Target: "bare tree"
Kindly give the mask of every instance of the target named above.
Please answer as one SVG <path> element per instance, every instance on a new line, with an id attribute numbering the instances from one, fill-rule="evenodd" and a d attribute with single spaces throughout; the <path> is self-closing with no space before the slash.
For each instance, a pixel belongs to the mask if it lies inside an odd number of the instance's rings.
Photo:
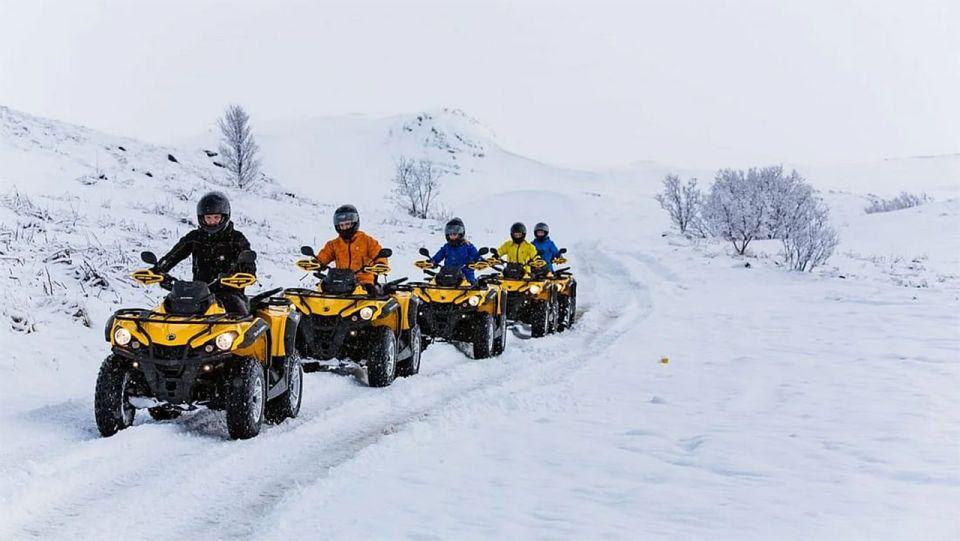
<path id="1" fill-rule="evenodd" d="M 443 173 L 429 159 L 421 159 L 417 161 L 401 156 L 396 164 L 393 181 L 394 185 L 394 194 L 399 205 L 412 216 L 423 219 L 429 217 L 431 206 L 434 202 L 439 189 L 439 181 Z"/>
<path id="2" fill-rule="evenodd" d="M 829 211 L 821 199 L 815 196 L 815 192 L 806 185 L 807 190 L 799 194 L 799 198 L 793 201 L 794 212 L 784 228 L 782 239 L 785 261 L 792 269 L 802 271 L 812 271 L 816 266 L 820 266 L 831 256 L 839 241 L 836 233 L 828 224 Z"/>
<path id="3" fill-rule="evenodd" d="M 742 170 L 723 169 L 717 173 L 704 207 L 704 216 L 711 232 L 715 235 L 732 242 L 738 254 L 744 254 L 750 242 L 764 234 L 767 215 L 767 209 L 761 188 L 760 173 L 758 169 L 751 169 L 745 174 Z"/>
<path id="4" fill-rule="evenodd" d="M 678 175 L 667 175 L 663 180 L 664 191 L 654 196 L 663 209 L 668 211 L 672 222 L 680 229 L 681 234 L 686 234 L 688 230 L 703 231 L 698 223 L 701 218 L 700 214 L 703 197 L 698 187 L 696 179 L 690 179 L 687 183 L 682 185 Z"/>
<path id="5" fill-rule="evenodd" d="M 249 116 L 240 105 L 229 105 L 226 110 L 224 117 L 217 122 L 221 132 L 221 143 L 219 149 L 224 158 L 224 165 L 231 172 L 238 187 L 245 188 L 252 184 L 260 175 L 260 169 L 259 148 L 254 139 L 249 122 Z"/>

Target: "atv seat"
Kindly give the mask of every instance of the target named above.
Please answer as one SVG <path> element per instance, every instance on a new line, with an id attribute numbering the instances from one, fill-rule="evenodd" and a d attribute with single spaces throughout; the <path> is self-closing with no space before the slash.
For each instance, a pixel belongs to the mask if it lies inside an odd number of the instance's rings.
<path id="1" fill-rule="evenodd" d="M 202 315 L 209 309 L 215 299 L 207 284 L 201 281 L 176 281 L 173 285 L 171 290 L 164 300 L 164 307 L 167 313 L 179 315 Z"/>

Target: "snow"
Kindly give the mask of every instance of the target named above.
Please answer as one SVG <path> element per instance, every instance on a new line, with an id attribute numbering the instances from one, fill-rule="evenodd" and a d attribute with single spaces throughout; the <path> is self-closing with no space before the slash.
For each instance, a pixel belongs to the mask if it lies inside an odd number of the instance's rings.
<path id="1" fill-rule="evenodd" d="M 573 332 L 537 340 L 511 339 L 503 357 L 476 362 L 446 343 L 425 351 L 420 374 L 379 390 L 335 374 L 306 374 L 301 417 L 267 428 L 254 440 L 228 441 L 221 413 L 201 411 L 164 423 L 139 414 L 135 426 L 111 438 L 98 437 L 91 408 L 98 365 L 107 352 L 101 328 L 113 309 L 155 303 L 160 291 L 137 286 L 124 276 L 138 266 L 139 250 L 163 251 L 190 228 L 194 200 L 207 189 L 224 189 L 233 200 L 235 220 L 259 253 L 260 288 L 306 284 L 293 264 L 301 244 L 317 245 L 331 235 L 330 213 L 341 202 L 358 202 L 364 228 L 394 250 L 392 277 L 416 276 L 416 248 L 441 244 L 440 221 L 416 221 L 395 212 L 387 200 L 391 162 L 399 154 L 438 156 L 435 141 L 401 128 L 418 117 L 307 119 L 264 129 L 265 170 L 274 179 L 247 193 L 235 192 L 201 147 L 159 147 L 0 108 L 0 348 L 0 435 L 0 539 L 313 538 L 601 539 L 955 539 L 960 537 L 960 180 L 954 157 L 896 161 L 897 172 L 917 172 L 911 178 L 877 173 L 883 191 L 862 180 L 841 182 L 850 169 L 799 168 L 826 196 L 842 242 L 835 257 L 815 273 L 790 273 L 778 267 L 778 241 L 758 241 L 746 258 L 732 257 L 728 245 L 675 237 L 653 197 L 667 166 L 645 163 L 630 171 L 561 170 L 500 150 L 492 131 L 457 111 L 431 111 L 429 123 L 449 141 L 469 140 L 485 149 L 479 158 L 468 144 L 455 149 L 460 174 L 445 176 L 441 200 L 447 210 L 463 217 L 474 243 L 498 246 L 512 221 L 548 221 L 558 244 L 567 248 L 578 280 L 582 316 Z M 928 190 L 937 202 L 891 213 L 865 215 L 866 193 L 892 193 Z M 30 316 L 33 333 L 12 330 L 15 314 Z M 108 178 L 88 185 L 74 179 L 100 171 Z M 87 263 L 100 271 L 106 286 L 82 271 Z M 889 162 L 856 169 L 888 171 Z"/>

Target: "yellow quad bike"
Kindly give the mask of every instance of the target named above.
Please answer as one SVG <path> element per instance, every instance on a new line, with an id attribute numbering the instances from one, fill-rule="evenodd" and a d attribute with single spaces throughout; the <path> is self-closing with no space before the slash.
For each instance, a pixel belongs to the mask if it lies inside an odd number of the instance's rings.
<path id="1" fill-rule="evenodd" d="M 230 439 L 246 439 L 258 435 L 264 420 L 274 423 L 298 416 L 302 397 L 302 368 L 294 346 L 300 316 L 288 300 L 272 297 L 280 288 L 264 292 L 249 299 L 250 315 L 227 314 L 210 290 L 211 283 L 178 280 L 166 274 L 143 268 L 131 276 L 144 285 L 158 284 L 169 292 L 162 303 L 154 309 L 120 309 L 106 323 L 105 334 L 113 353 L 103 361 L 96 384 L 95 415 L 98 428 L 102 436 L 109 436 L 132 425 L 137 409 L 147 408 L 153 419 L 166 420 L 201 406 L 224 411 Z M 257 282 L 252 274 L 237 273 L 221 276 L 217 281 L 221 285 L 241 289 Z M 252 262 L 257 255 L 249 250 L 240 253 L 239 262 Z M 152 252 L 142 252 L 141 257 L 145 263 L 156 265 L 157 259 Z"/>
<path id="2" fill-rule="evenodd" d="M 572 327 L 575 321 L 577 304 L 577 283 L 568 267 L 557 268 L 551 273 L 547 274 L 551 287 L 557 292 L 558 306 L 558 311 L 556 323 L 556 332 L 563 332 Z M 562 247 L 559 251 L 560 256 L 553 259 L 554 266 L 566 264 L 568 260 L 563 256 L 568 250 Z"/>
<path id="3" fill-rule="evenodd" d="M 495 248 L 489 251 L 495 255 L 487 260 L 488 265 L 501 273 L 500 285 L 507 294 L 506 312 L 509 320 L 529 325 L 531 337 L 538 338 L 554 332 L 559 318 L 559 305 L 557 288 L 547 275 L 545 270 L 546 262 L 539 258 L 530 263 L 531 273 L 521 263 L 503 262 Z"/>
<path id="4" fill-rule="evenodd" d="M 318 262 L 311 246 L 302 246 L 301 253 L 309 258 L 297 261 L 297 266 L 317 277 L 320 281 L 314 289 L 290 288 L 284 290 L 284 297 L 290 300 L 302 315 L 295 345 L 303 357 L 311 360 L 305 363 L 306 371 L 339 370 L 349 367 L 346 360 L 366 368 L 367 380 L 371 387 L 384 387 L 390 385 L 397 376 L 405 377 L 418 373 L 422 348 L 422 337 L 416 318 L 419 302 L 409 291 L 400 291 L 398 287 L 406 278 L 395 280 L 381 286 L 374 284 L 371 292 L 358 282 L 355 272 L 349 269 L 327 268 Z M 386 275 L 390 270 L 388 266 L 371 262 L 362 269 L 378 277 Z M 392 251 L 384 248 L 375 259 L 391 257 Z M 337 361 L 333 365 L 325 361 Z"/>
<path id="5" fill-rule="evenodd" d="M 472 343 L 473 359 L 483 359 L 499 355 L 505 350 L 507 333 L 506 294 L 497 283 L 497 275 L 479 276 L 476 285 L 470 284 L 465 278 L 460 266 L 443 266 L 438 269 L 429 258 L 431 253 L 422 247 L 418 252 L 429 259 L 415 262 L 432 279 L 427 282 L 412 283 L 405 286 L 411 290 L 414 296 L 422 301 L 418 313 L 418 321 L 425 338 L 425 345 L 438 340 L 467 342 Z M 490 268 L 484 260 L 468 265 L 473 271 L 480 271 Z M 480 248 L 480 256 L 489 252 L 489 248 Z"/>

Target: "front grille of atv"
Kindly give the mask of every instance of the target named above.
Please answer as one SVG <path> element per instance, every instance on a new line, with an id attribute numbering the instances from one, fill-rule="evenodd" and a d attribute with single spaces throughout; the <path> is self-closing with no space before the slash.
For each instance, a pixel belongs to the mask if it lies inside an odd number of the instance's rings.
<path id="1" fill-rule="evenodd" d="M 184 366 L 180 365 L 174 365 L 172 366 L 157 364 L 156 367 L 159 373 L 163 376 L 167 378 L 176 378 L 182 374 Z"/>
<path id="2" fill-rule="evenodd" d="M 460 312 L 456 304 L 433 304 L 425 309 L 426 319 L 426 325 L 433 334 L 446 338 L 451 337 L 460 319 L 453 317 Z"/>
<path id="3" fill-rule="evenodd" d="M 155 359 L 162 360 L 180 360 L 185 359 L 188 347 L 187 345 L 175 346 L 163 346 L 155 345 L 153 351 Z"/>

